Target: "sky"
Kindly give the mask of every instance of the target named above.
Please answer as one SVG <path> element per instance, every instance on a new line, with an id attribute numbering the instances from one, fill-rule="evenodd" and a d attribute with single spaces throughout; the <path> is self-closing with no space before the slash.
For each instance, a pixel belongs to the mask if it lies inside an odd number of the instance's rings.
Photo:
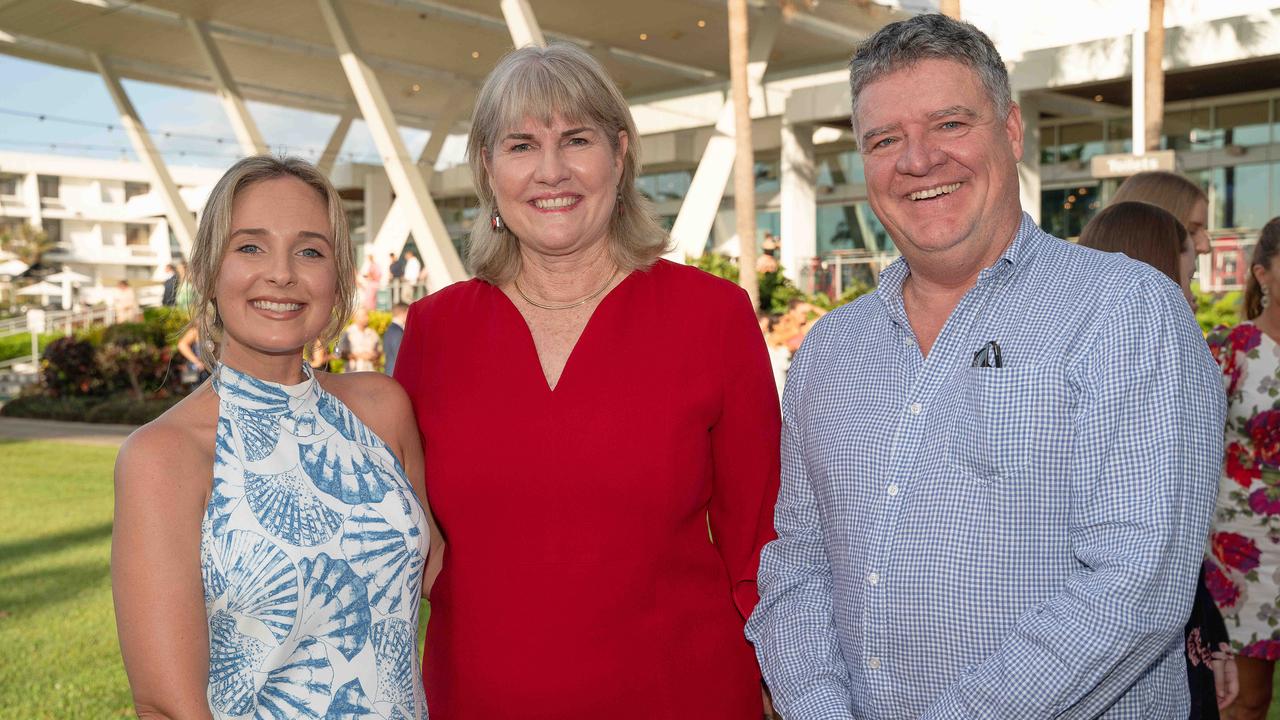
<path id="1" fill-rule="evenodd" d="M 125 134 L 120 127 L 120 118 L 100 76 L 0 54 L 0 151 L 91 157 L 101 159 L 137 159 Z M 125 79 L 123 85 L 167 164 L 222 168 L 229 166 L 238 156 L 238 146 L 223 108 L 214 94 Z M 318 158 L 338 122 L 337 116 L 248 101 L 249 110 L 272 151 L 299 155 L 313 161 Z M 340 161 L 377 162 L 378 154 L 364 121 L 354 121 L 341 151 Z M 458 136 L 447 139 L 437 167 L 462 163 L 466 139 Z M 418 155 L 430 136 L 427 131 L 401 128 L 401 134 L 412 157 Z M 32 114 L 47 116 L 43 122 Z"/>

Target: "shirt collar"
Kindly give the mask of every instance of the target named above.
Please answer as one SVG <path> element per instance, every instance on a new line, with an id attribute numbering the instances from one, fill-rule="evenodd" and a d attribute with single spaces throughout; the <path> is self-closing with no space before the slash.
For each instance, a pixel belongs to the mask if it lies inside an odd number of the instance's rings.
<path id="1" fill-rule="evenodd" d="M 1030 259 L 1044 234 L 1029 214 L 1023 212 L 1018 229 L 1010 245 L 994 264 L 980 272 L 977 284 L 982 284 L 995 277 L 1002 277 L 1013 269 L 1024 264 Z M 900 256 L 879 274 L 879 282 L 876 292 L 890 308 L 900 308 L 902 301 L 902 287 L 910 272 L 909 265 L 904 257 Z"/>

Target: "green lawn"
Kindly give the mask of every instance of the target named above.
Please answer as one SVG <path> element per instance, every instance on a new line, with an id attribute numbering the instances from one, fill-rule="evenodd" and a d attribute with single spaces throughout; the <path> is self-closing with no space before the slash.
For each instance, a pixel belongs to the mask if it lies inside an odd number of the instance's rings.
<path id="1" fill-rule="evenodd" d="M 116 449 L 47 442 L 0 442 L 0 553 L 0 720 L 58 720 L 122 718 L 133 717 L 128 687 L 118 651 L 110 591 L 109 560 L 112 507 L 112 470 Z M 1280 720 L 1280 703 L 1273 703 L 1268 720 Z M 425 603 L 418 641 L 421 646 L 428 613 Z"/>
<path id="2" fill-rule="evenodd" d="M 0 442 L 0 590 L 0 720 L 61 720 L 133 717 L 127 682 L 119 655 L 110 590 L 109 561 L 112 508 L 112 471 L 116 449 L 45 442 Z"/>

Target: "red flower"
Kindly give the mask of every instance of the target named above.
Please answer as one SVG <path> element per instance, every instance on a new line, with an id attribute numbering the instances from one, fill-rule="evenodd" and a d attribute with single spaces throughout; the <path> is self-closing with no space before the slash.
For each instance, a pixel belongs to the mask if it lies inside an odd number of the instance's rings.
<path id="1" fill-rule="evenodd" d="M 1241 656 L 1270 661 L 1280 660 L 1280 640 L 1272 639 L 1267 639 L 1254 642 L 1244 647 L 1240 654 Z"/>
<path id="2" fill-rule="evenodd" d="M 1214 556 L 1225 566 L 1242 572 L 1248 572 L 1256 568 L 1259 564 L 1260 551 L 1254 541 L 1237 533 L 1223 532 L 1213 534 L 1211 543 Z"/>
<path id="3" fill-rule="evenodd" d="M 1248 502 L 1249 506 L 1256 514 L 1263 515 L 1275 515 L 1280 514 L 1280 497 L 1271 497 L 1267 488 L 1260 488 L 1249 495 Z"/>
<path id="4" fill-rule="evenodd" d="M 1267 410 L 1254 415 L 1246 424 L 1245 429 L 1253 443 L 1255 465 L 1260 464 L 1272 467 L 1280 467 L 1280 411 L 1274 410 Z"/>
<path id="5" fill-rule="evenodd" d="M 1240 590 L 1221 569 L 1218 565 L 1207 558 L 1204 562 L 1206 587 L 1216 605 L 1223 610 L 1233 609 L 1240 598 Z"/>
<path id="6" fill-rule="evenodd" d="M 1228 477 L 1244 488 L 1248 488 L 1254 480 L 1260 478 L 1261 472 L 1253 463 L 1248 450 L 1245 446 L 1239 443 L 1233 442 L 1227 447 L 1226 458 L 1226 472 Z"/>
<path id="7" fill-rule="evenodd" d="M 1227 337 L 1227 343 L 1235 352 L 1246 353 L 1258 347 L 1261 341 L 1262 333 L 1255 325 L 1248 323 L 1243 323 L 1231 329 Z"/>

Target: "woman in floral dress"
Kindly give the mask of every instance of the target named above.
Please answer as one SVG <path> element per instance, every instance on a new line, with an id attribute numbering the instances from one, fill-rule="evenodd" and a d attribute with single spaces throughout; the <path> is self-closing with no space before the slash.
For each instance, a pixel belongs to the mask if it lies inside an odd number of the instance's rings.
<path id="1" fill-rule="evenodd" d="M 1236 719 L 1265 718 L 1270 704 L 1275 661 L 1280 658 L 1280 302 L 1280 267 L 1275 259 L 1280 249 L 1280 217 L 1265 225 L 1253 254 L 1244 302 L 1247 322 L 1215 332 L 1209 339 L 1222 367 L 1229 403 L 1226 431 L 1226 458 L 1206 568 L 1206 582 L 1228 624 L 1233 646 L 1238 650 L 1240 694 L 1236 704 Z"/>

